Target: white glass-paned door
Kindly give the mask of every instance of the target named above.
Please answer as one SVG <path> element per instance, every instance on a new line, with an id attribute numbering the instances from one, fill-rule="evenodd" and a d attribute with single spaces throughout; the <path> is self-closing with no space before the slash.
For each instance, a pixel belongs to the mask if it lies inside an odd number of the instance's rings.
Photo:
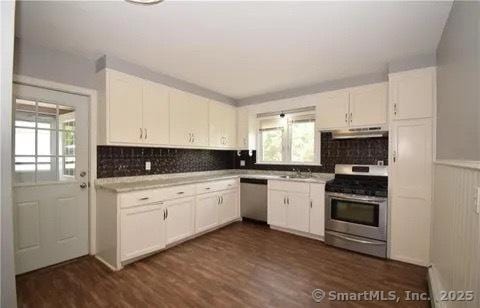
<path id="1" fill-rule="evenodd" d="M 15 175 L 14 192 L 15 270 L 19 274 L 88 254 L 88 133 L 89 123 L 88 113 L 89 99 L 84 96 L 30 86 L 14 84 L 14 94 L 13 171 Z"/>

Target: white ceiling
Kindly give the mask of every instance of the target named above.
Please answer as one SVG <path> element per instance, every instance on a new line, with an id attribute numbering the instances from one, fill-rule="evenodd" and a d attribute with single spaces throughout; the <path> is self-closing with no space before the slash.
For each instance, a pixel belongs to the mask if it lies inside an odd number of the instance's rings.
<path id="1" fill-rule="evenodd" d="M 153 6 L 132 5 L 123 1 L 109 2 L 36 2 L 17 3 L 17 36 L 26 41 L 77 54 L 93 59 L 107 54 L 198 85 L 236 99 L 370 73 L 385 71 L 389 62 L 420 54 L 430 54 L 435 51 L 451 7 L 451 2 L 263 2 L 166 2 Z"/>

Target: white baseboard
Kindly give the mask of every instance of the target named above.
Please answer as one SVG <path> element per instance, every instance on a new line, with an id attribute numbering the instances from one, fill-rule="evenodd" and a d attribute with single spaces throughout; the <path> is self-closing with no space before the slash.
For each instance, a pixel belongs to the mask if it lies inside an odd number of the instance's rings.
<path id="1" fill-rule="evenodd" d="M 117 271 L 123 268 L 116 268 L 114 267 L 104 260 L 98 255 L 94 255 L 94 257 L 105 265 L 110 269 L 113 271 Z"/>
<path id="2" fill-rule="evenodd" d="M 444 289 L 441 282 L 440 276 L 438 272 L 434 266 L 433 265 L 429 267 L 428 272 L 428 280 L 431 302 L 431 307 L 434 308 L 446 308 L 448 307 L 447 302 L 441 301 L 438 300 L 440 295 L 440 291 Z"/>

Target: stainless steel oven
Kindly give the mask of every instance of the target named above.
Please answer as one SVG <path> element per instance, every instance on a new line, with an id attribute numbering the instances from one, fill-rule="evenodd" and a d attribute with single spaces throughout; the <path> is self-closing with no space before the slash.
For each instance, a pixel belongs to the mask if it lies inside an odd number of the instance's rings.
<path id="1" fill-rule="evenodd" d="M 339 232 L 348 233 L 359 236 L 386 241 L 387 204 L 387 198 L 380 197 L 355 195 L 339 193 L 330 193 L 326 192 L 326 216 L 325 225 L 326 229 Z"/>
<path id="2" fill-rule="evenodd" d="M 361 166 L 337 165 L 335 179 L 326 185 L 325 204 L 325 242 L 331 245 L 363 253 L 385 258 L 387 254 L 387 205 L 388 207 L 386 169 L 378 166 Z"/>

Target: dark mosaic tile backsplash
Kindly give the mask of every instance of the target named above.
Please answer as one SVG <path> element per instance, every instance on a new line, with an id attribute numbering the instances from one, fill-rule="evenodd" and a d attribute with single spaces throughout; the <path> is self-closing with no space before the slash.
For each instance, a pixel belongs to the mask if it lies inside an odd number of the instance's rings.
<path id="1" fill-rule="evenodd" d="M 313 172 L 317 172 L 334 173 L 335 164 L 377 164 L 381 159 L 386 166 L 388 163 L 388 137 L 360 139 L 352 139 L 336 140 L 332 139 L 331 133 L 322 133 L 321 138 L 321 160 L 322 166 L 309 166 L 287 165 L 267 165 L 255 164 L 256 160 L 255 150 L 250 158 L 247 151 L 241 151 L 241 157 L 235 156 L 235 165 L 237 169 L 256 169 L 265 170 L 290 171 L 294 168 L 306 171 L 309 169 Z M 245 167 L 240 167 L 240 160 L 245 160 Z"/>
<path id="2" fill-rule="evenodd" d="M 386 165 L 388 161 L 388 138 L 355 139 L 345 140 L 333 140 L 330 133 L 322 133 L 321 154 L 322 166 L 272 165 L 255 165 L 255 152 L 251 158 L 246 151 L 242 151 L 240 157 L 234 151 L 179 149 L 137 147 L 97 146 L 97 177 L 100 178 L 173 173 L 230 169 L 254 169 L 267 170 L 290 171 L 294 168 L 304 170 L 310 169 L 314 172 L 326 172 L 333 173 L 335 164 L 375 164 L 382 159 Z M 151 161 L 151 171 L 145 171 L 145 161 Z M 240 160 L 246 160 L 246 167 L 240 167 Z"/>
<path id="3" fill-rule="evenodd" d="M 175 173 L 229 169 L 234 169 L 234 156 L 237 151 L 202 150 L 192 149 L 178 149 L 135 147 L 109 146 L 97 146 L 97 178 L 132 176 L 155 174 Z M 151 170 L 146 172 L 145 167 L 145 161 L 151 161 Z"/>

